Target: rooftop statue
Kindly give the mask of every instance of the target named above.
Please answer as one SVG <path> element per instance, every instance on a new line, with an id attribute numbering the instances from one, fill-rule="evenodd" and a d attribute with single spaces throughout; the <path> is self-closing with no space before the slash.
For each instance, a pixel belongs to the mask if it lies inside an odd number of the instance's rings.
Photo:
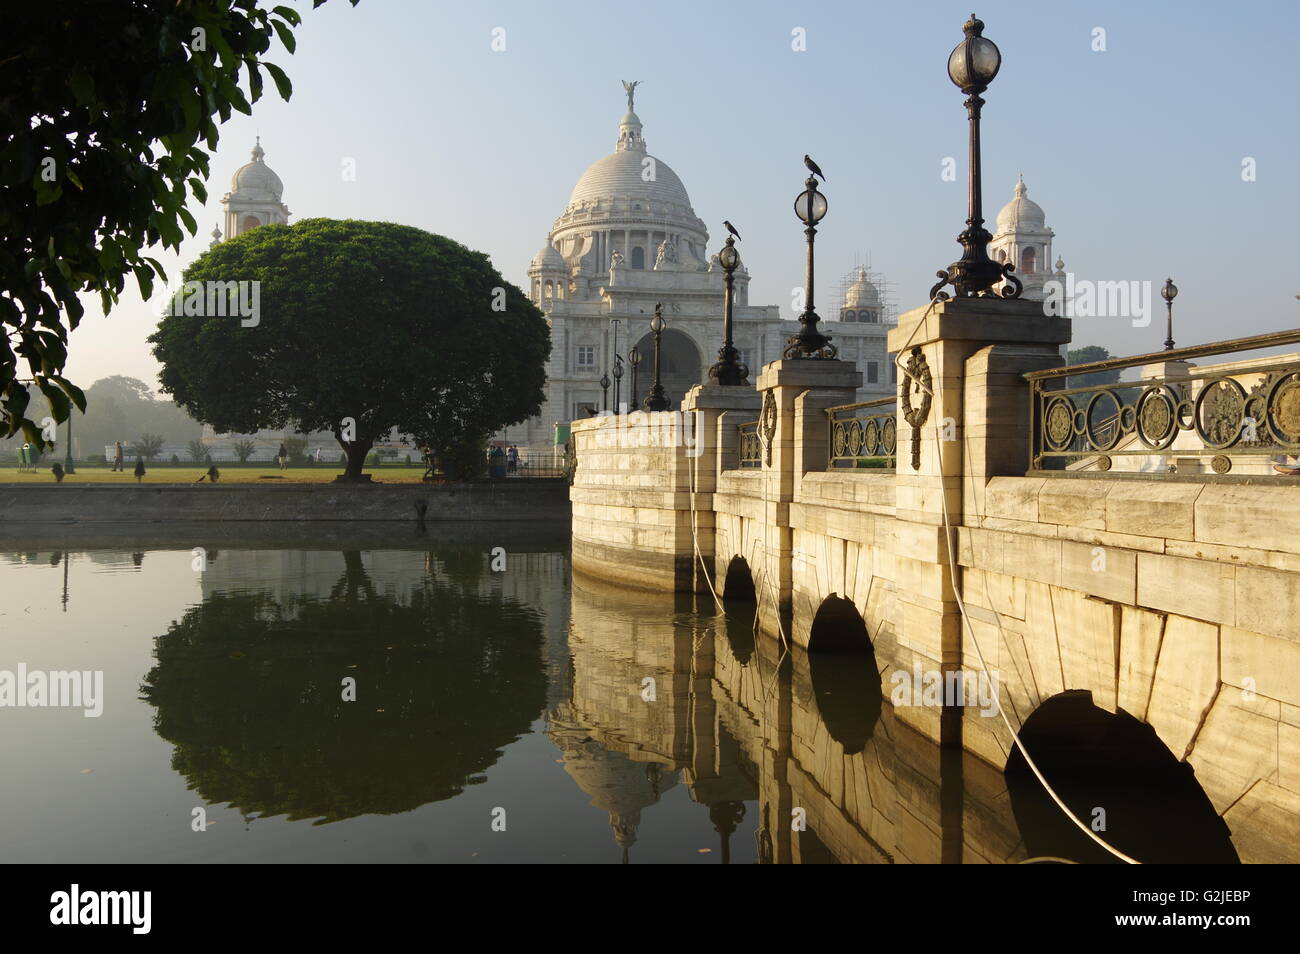
<path id="1" fill-rule="evenodd" d="M 634 112 L 634 101 L 635 89 L 642 81 L 633 81 L 630 83 L 627 81 L 622 81 L 628 100 L 628 112 Z"/>

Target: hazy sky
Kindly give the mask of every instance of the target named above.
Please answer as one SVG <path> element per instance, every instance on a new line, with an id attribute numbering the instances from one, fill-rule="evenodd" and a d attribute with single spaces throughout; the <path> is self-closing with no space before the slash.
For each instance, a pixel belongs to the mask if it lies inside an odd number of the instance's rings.
<path id="1" fill-rule="evenodd" d="M 292 221 L 317 216 L 389 220 L 441 233 L 488 254 L 507 279 L 526 288 L 526 267 L 586 166 L 612 151 L 625 101 L 620 79 L 641 80 L 636 102 L 650 152 L 679 173 L 716 248 L 728 218 L 741 230 L 752 304 L 777 304 L 791 317 L 791 290 L 803 281 L 803 233 L 791 203 L 802 187 L 805 151 L 825 169 L 830 210 L 818 234 L 819 287 L 827 289 L 862 256 L 889 280 L 899 311 L 923 304 L 935 270 L 957 259 L 965 214 L 966 122 L 961 94 L 946 77 L 946 60 L 971 6 L 946 2 L 600 3 L 446 3 L 433 0 L 332 0 L 314 12 L 305 1 L 296 54 L 267 57 L 286 68 L 295 86 L 291 102 L 281 102 L 270 83 L 252 118 L 237 115 L 222 127 L 206 206 L 192 205 L 201 234 L 162 260 L 172 273 L 207 247 L 222 197 L 260 132 L 268 163 L 281 177 Z M 1297 326 L 1295 227 L 1298 217 L 1295 40 L 1300 30 L 1300 3 L 1247 2 L 1227 6 L 1202 3 L 982 3 L 976 9 L 1004 57 L 984 110 L 985 213 L 990 225 L 1022 173 L 1056 234 L 1053 250 L 1079 279 L 1177 281 L 1175 339 L 1185 345 Z M 70 375 L 83 386 L 115 372 L 156 383 L 157 366 L 146 343 L 163 295 L 146 304 L 130 292 L 106 319 L 88 299 L 86 319 L 72 337 Z M 1075 344 L 1101 344 L 1120 355 L 1159 349 L 1164 337 L 1163 310 L 1146 329 L 1119 319 L 1076 319 Z M 942 181 L 942 162 L 956 157 L 958 181 Z M 356 181 L 342 181 L 344 160 L 355 159 Z M 796 27 L 806 33 L 806 52 L 791 49 Z M 1242 162 L 1255 160 L 1256 181 L 1243 181 Z M 503 27 L 506 50 L 494 53 L 491 36 Z M 1105 52 L 1093 51 L 1096 27 L 1104 30 Z"/>

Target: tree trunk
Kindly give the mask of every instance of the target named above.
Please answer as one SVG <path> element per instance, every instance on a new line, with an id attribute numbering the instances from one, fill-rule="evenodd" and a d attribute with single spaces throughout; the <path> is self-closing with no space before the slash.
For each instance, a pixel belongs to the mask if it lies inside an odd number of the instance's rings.
<path id="1" fill-rule="evenodd" d="M 341 479 L 347 481 L 362 481 L 366 458 L 373 446 L 373 440 L 358 438 L 351 442 L 338 441 L 344 450 L 347 459 Z"/>

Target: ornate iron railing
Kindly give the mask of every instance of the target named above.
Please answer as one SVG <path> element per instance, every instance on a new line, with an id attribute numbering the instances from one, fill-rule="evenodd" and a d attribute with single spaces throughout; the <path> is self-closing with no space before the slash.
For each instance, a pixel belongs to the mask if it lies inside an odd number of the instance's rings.
<path id="1" fill-rule="evenodd" d="M 738 425 L 739 441 L 739 465 L 740 469 L 761 468 L 762 464 L 762 446 L 759 434 L 759 424 L 758 420 Z"/>
<path id="2" fill-rule="evenodd" d="M 1211 355 L 1229 354 L 1300 343 L 1300 330 L 1026 373 L 1031 386 L 1031 473 L 1045 475 L 1074 471 L 1110 472 L 1118 459 L 1127 461 L 1126 472 L 1166 473 L 1181 472 L 1204 473 L 1206 463 L 1213 473 L 1286 474 L 1285 457 L 1300 454 L 1300 357 L 1291 355 L 1240 361 L 1129 381 L 1073 386 L 1083 375 L 1129 369 Z M 1283 465 L 1275 469 L 1269 457 Z"/>
<path id="3" fill-rule="evenodd" d="M 894 469 L 896 462 L 897 438 L 896 427 L 897 401 L 894 397 L 827 408 L 829 420 L 829 465 L 831 469 L 863 468 Z"/>

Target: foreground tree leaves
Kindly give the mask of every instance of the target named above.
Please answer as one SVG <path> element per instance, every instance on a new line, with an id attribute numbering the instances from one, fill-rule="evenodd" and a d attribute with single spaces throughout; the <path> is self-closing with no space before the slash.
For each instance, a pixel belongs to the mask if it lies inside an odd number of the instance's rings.
<path id="1" fill-rule="evenodd" d="M 142 251 L 156 244 L 174 250 L 197 225 L 184 207 L 191 194 L 205 202 L 210 153 L 218 144 L 217 120 L 227 121 L 235 110 L 247 114 L 263 93 L 263 67 L 286 100 L 292 90 L 282 68 L 263 60 L 276 36 L 291 54 L 300 14 L 290 6 L 263 6 L 256 0 L 201 0 L 106 3 L 101 0 L 63 0 L 8 5 L 0 35 L 0 230 L 0 434 L 8 438 L 21 430 L 29 441 L 44 448 L 41 431 L 29 416 L 28 392 L 18 375 L 29 376 L 46 396 L 57 421 L 65 421 L 72 405 L 85 411 L 86 395 L 63 375 L 69 335 L 83 317 L 80 293 L 97 293 L 106 314 L 116 304 L 128 280 L 135 280 L 144 299 L 151 296 L 155 277 L 167 281 L 162 265 Z"/>

